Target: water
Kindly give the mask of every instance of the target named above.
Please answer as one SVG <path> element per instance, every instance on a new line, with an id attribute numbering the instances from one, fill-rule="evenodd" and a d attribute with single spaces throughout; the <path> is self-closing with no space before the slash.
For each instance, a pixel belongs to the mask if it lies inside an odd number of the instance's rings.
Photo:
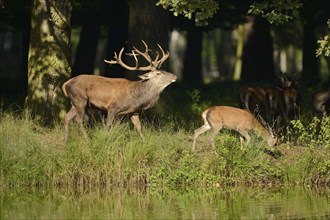
<path id="1" fill-rule="evenodd" d="M 0 194 L 0 219 L 330 219 L 330 189 L 282 188 L 277 189 L 271 188 L 218 188 L 210 190 L 186 190 L 120 189 L 89 191 L 76 191 L 59 189 L 50 191 L 41 190 L 34 189 L 30 190 L 24 189 L 2 190 Z"/>

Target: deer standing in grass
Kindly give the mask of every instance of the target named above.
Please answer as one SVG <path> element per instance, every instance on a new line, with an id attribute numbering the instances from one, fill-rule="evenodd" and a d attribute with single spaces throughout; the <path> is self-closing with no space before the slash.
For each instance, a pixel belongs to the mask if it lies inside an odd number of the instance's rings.
<path id="1" fill-rule="evenodd" d="M 298 91 L 296 87 L 297 76 L 294 74 L 290 75 L 280 72 L 278 76 L 279 82 L 273 87 L 267 89 L 266 94 L 265 103 L 266 101 L 267 117 L 267 122 L 273 126 L 275 126 L 277 132 L 281 126 L 281 119 L 284 127 L 287 123 L 288 119 L 294 117 L 291 115 L 292 111 L 297 112 L 299 107 L 298 104 Z"/>
<path id="2" fill-rule="evenodd" d="M 132 53 L 127 54 L 135 58 L 136 66 L 129 66 L 122 61 L 122 56 L 124 49 L 123 47 L 117 56 L 116 52 L 113 60 L 105 60 L 106 63 L 113 64 L 118 64 L 128 70 L 132 70 L 149 71 L 138 77 L 142 79 L 138 81 L 132 81 L 122 78 L 110 78 L 93 75 L 80 75 L 65 82 L 62 87 L 64 93 L 70 100 L 73 105 L 65 117 L 65 140 L 68 140 L 69 125 L 70 121 L 75 117 L 82 134 L 87 137 L 83 124 L 86 108 L 92 106 L 107 112 L 106 125 L 107 129 L 111 124 L 116 116 L 131 115 L 131 120 L 137 130 L 142 138 L 141 126 L 139 118 L 139 112 L 155 105 L 159 98 L 161 92 L 169 85 L 176 80 L 176 75 L 159 69 L 164 61 L 169 57 L 169 52 L 165 52 L 159 44 L 158 46 L 162 54 L 161 59 L 158 51 L 154 61 L 149 54 L 150 50 L 145 42 L 142 41 L 145 47 L 145 51 L 143 52 L 133 47 Z M 138 62 L 137 56 L 141 56 L 150 64 L 146 66 L 140 66 Z"/>
<path id="3" fill-rule="evenodd" d="M 322 91 L 316 92 L 313 94 L 312 99 L 313 107 L 315 112 L 317 113 L 321 113 L 323 115 L 321 116 L 326 116 L 329 114 L 330 98 L 330 90 L 329 88 L 327 89 Z"/>
<path id="4" fill-rule="evenodd" d="M 204 120 L 204 125 L 199 128 L 195 130 L 193 142 L 192 147 L 192 151 L 195 151 L 196 140 L 199 135 L 211 129 L 210 141 L 213 148 L 215 149 L 214 139 L 220 130 L 224 128 L 237 131 L 241 134 L 241 142 L 243 136 L 247 143 L 249 142 L 251 138 L 249 134 L 250 131 L 253 131 L 267 140 L 267 144 L 270 146 L 274 146 L 277 142 L 277 138 L 274 137 L 273 134 L 264 127 L 262 125 L 253 115 L 250 111 L 233 107 L 227 106 L 214 106 L 210 107 L 203 111 L 202 116 L 203 122 Z"/>

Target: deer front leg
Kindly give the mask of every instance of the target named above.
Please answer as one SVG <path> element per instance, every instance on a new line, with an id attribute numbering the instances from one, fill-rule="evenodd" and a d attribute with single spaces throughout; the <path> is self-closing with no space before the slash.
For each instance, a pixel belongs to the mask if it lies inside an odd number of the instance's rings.
<path id="1" fill-rule="evenodd" d="M 249 143 L 251 138 L 248 132 L 249 131 L 243 130 L 237 130 L 241 135 L 242 137 L 241 137 L 240 138 L 242 144 L 243 140 L 244 139 L 242 139 L 243 136 L 247 144 Z"/>
<path id="2" fill-rule="evenodd" d="M 141 138 L 145 138 L 144 137 L 141 130 L 142 130 L 141 124 L 140 122 L 138 113 L 136 113 L 131 116 L 131 120 L 135 127 L 139 133 L 141 137 Z"/>
<path id="3" fill-rule="evenodd" d="M 107 114 L 106 123 L 106 129 L 110 129 L 109 128 L 113 123 L 116 113 L 113 111 L 108 110 Z"/>

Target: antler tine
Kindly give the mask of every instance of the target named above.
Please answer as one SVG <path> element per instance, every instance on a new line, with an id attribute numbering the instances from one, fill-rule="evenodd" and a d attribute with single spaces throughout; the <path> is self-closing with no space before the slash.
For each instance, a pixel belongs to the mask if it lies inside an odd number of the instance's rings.
<path id="1" fill-rule="evenodd" d="M 142 52 L 135 47 L 133 46 L 134 51 L 141 55 L 151 64 L 152 62 L 152 60 L 150 56 L 149 55 L 149 51 L 152 51 L 147 47 L 149 46 L 145 43 L 146 42 L 142 40 L 142 44 L 143 43 L 145 47 L 145 51 L 143 52 Z"/>
<path id="2" fill-rule="evenodd" d="M 149 46 L 145 43 L 146 42 L 142 40 L 142 44 L 143 43 L 145 47 L 145 51 L 143 52 L 142 52 L 135 47 L 133 45 L 133 49 L 135 49 L 131 51 L 134 53 L 135 52 L 142 56 L 149 62 L 149 66 L 141 67 L 140 66 L 140 70 L 151 70 L 156 68 L 158 66 L 154 65 L 154 62 L 150 56 L 148 52 L 151 51 L 148 47 Z"/>
<path id="3" fill-rule="evenodd" d="M 152 59 L 149 54 L 150 49 L 149 49 L 147 44 L 142 39 L 142 43 L 143 43 L 145 47 L 145 51 L 143 52 L 139 50 L 135 47 L 133 45 L 133 51 L 132 49 L 131 53 L 126 53 L 126 55 L 135 57 L 134 58 L 136 63 L 135 67 L 129 66 L 122 61 L 122 56 L 124 49 L 123 47 L 120 51 L 118 56 L 116 52 L 114 55 L 114 59 L 112 60 L 103 60 L 107 63 L 112 64 L 118 64 L 125 68 L 125 69 L 132 70 L 137 70 L 144 71 L 153 70 L 158 67 L 160 67 L 163 62 L 169 57 L 169 52 L 165 53 L 164 51 L 158 43 L 158 45 L 163 55 L 161 59 L 159 60 L 160 55 L 158 51 L 155 60 L 152 60 Z M 139 62 L 137 56 L 140 55 L 146 59 L 149 63 L 149 65 L 147 66 L 139 67 Z"/>
<path id="4" fill-rule="evenodd" d="M 157 54 L 155 60 L 153 61 L 153 65 L 157 67 L 158 67 L 157 62 L 158 64 L 159 55 L 160 55 L 158 51 L 156 51 Z"/>
<path id="5" fill-rule="evenodd" d="M 114 60 L 103 60 L 107 63 L 112 64 L 118 64 L 125 68 L 129 70 L 136 70 L 138 69 L 138 65 L 136 57 L 135 58 L 136 62 L 136 66 L 134 67 L 129 66 L 123 62 L 121 58 L 122 56 L 122 54 L 124 50 L 124 48 L 122 48 L 121 51 L 120 50 L 118 57 L 115 51 L 114 58 Z"/>
<path id="6" fill-rule="evenodd" d="M 104 59 L 104 62 L 111 64 L 116 64 L 118 59 L 117 53 L 115 51 L 114 53 L 114 60 L 108 60 Z M 119 53 L 121 55 L 124 49 L 123 47 Z"/>
<path id="7" fill-rule="evenodd" d="M 162 57 L 159 61 L 157 61 L 156 65 L 158 68 L 161 67 L 162 64 L 167 58 L 168 60 L 169 54 L 168 50 L 166 53 L 165 53 L 161 46 L 158 44 L 157 45 L 161 51 L 163 56 Z"/>

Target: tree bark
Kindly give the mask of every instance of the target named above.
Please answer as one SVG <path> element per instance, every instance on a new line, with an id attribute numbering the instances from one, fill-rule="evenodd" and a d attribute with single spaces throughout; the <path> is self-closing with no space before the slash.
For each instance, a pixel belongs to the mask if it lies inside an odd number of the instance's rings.
<path id="1" fill-rule="evenodd" d="M 94 13 L 87 17 L 86 17 L 83 23 L 78 46 L 76 51 L 74 63 L 72 70 L 72 77 L 85 73 L 93 74 L 95 66 L 95 60 L 100 32 L 100 22 L 96 13 Z"/>
<path id="2" fill-rule="evenodd" d="M 169 44 L 169 27 L 168 12 L 160 6 L 156 6 L 157 0 L 130 0 L 129 3 L 129 18 L 128 41 L 128 45 L 126 45 L 126 50 L 131 50 L 133 45 L 139 49 L 143 51 L 145 46 L 142 44 L 142 40 L 144 40 L 152 51 L 150 53 L 152 57 L 157 56 L 156 51 L 159 51 L 157 44 L 161 45 L 164 51 L 168 50 Z M 137 74 L 132 73 L 132 71 L 126 71 L 127 78 L 133 79 L 137 79 Z M 136 65 L 134 59 L 130 59 L 126 61 L 132 65 Z M 166 63 L 164 63 L 162 68 L 166 70 Z M 146 64 L 141 62 L 142 66 Z"/>
<path id="3" fill-rule="evenodd" d="M 32 5 L 31 22 L 31 32 L 29 52 L 28 63 L 28 94 L 26 100 L 26 104 L 31 110 L 32 115 L 38 118 L 44 119 L 45 123 L 49 123 L 61 113 L 64 115 L 64 110 L 65 100 L 62 92 L 61 87 L 65 79 L 70 77 L 71 70 L 70 55 L 70 30 L 71 8 L 71 0 L 34 0 Z"/>
<path id="4" fill-rule="evenodd" d="M 183 75 L 182 80 L 186 83 L 201 83 L 203 79 L 202 74 L 202 61 L 201 57 L 202 47 L 202 39 L 203 33 L 201 29 L 199 28 L 193 28 L 187 31 L 187 43 L 184 60 Z"/>
<path id="5" fill-rule="evenodd" d="M 252 20 L 252 28 L 248 34 L 247 32 L 247 38 L 246 42 L 244 46 L 242 60 L 242 72 L 241 76 L 242 80 L 246 82 L 261 81 L 269 81 L 273 78 L 274 74 L 273 49 L 273 44 L 272 39 L 270 35 L 270 26 L 268 22 L 263 18 L 257 17 Z M 248 30 L 245 31 L 248 32 Z"/>
<path id="6" fill-rule="evenodd" d="M 116 10 L 112 9 L 111 11 L 114 19 L 109 19 L 108 36 L 106 55 L 106 59 L 112 59 L 115 52 L 118 54 L 122 47 L 125 46 L 125 42 L 127 42 L 128 38 L 128 27 L 129 7 L 125 1 L 119 0 L 115 6 L 114 6 Z M 109 77 L 122 78 L 125 76 L 125 69 L 118 65 L 111 65 L 104 63 L 104 72 L 101 74 Z M 125 57 L 122 58 L 125 60 Z"/>
<path id="7" fill-rule="evenodd" d="M 304 4 L 303 11 L 304 22 L 303 29 L 303 64 L 302 81 L 307 82 L 311 84 L 315 83 L 320 80 L 320 72 L 318 67 L 316 55 L 315 56 L 317 45 L 317 40 L 314 33 L 316 26 L 314 18 L 313 2 L 309 1 L 308 1 Z"/>

